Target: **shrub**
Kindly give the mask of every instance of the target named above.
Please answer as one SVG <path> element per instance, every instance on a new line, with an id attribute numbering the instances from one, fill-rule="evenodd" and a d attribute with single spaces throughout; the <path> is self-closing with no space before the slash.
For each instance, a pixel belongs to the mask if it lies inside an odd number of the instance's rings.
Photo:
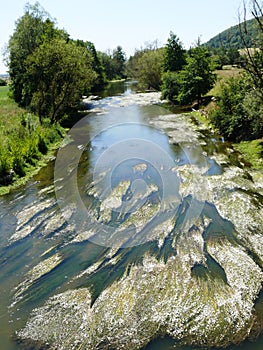
<path id="1" fill-rule="evenodd" d="M 162 81 L 162 98 L 170 100 L 175 102 L 175 97 L 178 96 L 178 95 L 180 91 L 180 76 L 178 72 L 167 72 L 163 74 Z"/>
<path id="2" fill-rule="evenodd" d="M 248 140 L 255 138 L 258 134 L 254 132 L 255 128 L 254 126 L 256 118 L 258 118 L 258 111 L 255 115 L 255 109 L 248 114 L 248 101 L 251 101 L 251 92 L 252 88 L 250 82 L 245 75 L 241 76 L 233 77 L 222 84 L 221 88 L 220 98 L 216 109 L 210 111 L 209 116 L 210 120 L 219 131 L 223 135 L 228 139 L 233 141 Z"/>

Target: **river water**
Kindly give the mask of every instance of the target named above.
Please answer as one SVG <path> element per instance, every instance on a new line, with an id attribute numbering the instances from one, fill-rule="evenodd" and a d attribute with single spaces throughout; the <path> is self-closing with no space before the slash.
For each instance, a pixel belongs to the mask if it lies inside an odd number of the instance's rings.
<path id="1" fill-rule="evenodd" d="M 87 115 L 72 128 L 57 156 L 26 185 L 0 198 L 0 292 L 0 349 L 7 350 L 42 348 L 47 342 L 44 335 L 39 338 L 34 337 L 32 328 L 41 329 L 41 322 L 36 321 L 33 310 L 43 317 L 43 335 L 46 325 L 44 307 L 50 298 L 74 289 L 87 288 L 91 291 L 91 304 L 105 311 L 102 296 L 107 289 L 112 293 L 121 293 L 117 283 L 127 288 L 124 276 L 133 276 L 133 268 L 140 264 L 145 256 L 166 262 L 180 255 L 180 237 L 173 243 L 175 228 L 182 232 L 200 217 L 204 228 L 206 219 L 210 223 L 204 230 L 203 237 L 208 237 L 202 244 L 202 253 L 196 248 L 187 258 L 192 267 L 191 274 L 201 279 L 209 271 L 219 283 L 231 282 L 231 274 L 213 245 L 209 246 L 208 241 L 215 240 L 220 230 L 220 240 L 228 240 L 235 243 L 230 248 L 241 246 L 237 259 L 241 256 L 247 263 L 244 271 L 251 269 L 251 279 L 254 291 L 247 292 L 248 304 L 244 305 L 244 311 L 253 301 L 262 317 L 262 259 L 262 220 L 263 191 L 262 174 L 248 172 L 243 169 L 242 160 L 223 140 L 196 125 L 190 117 L 176 116 L 162 106 L 156 93 L 143 94 L 135 93 L 132 83 L 114 84 L 114 89 L 108 90 L 102 98 L 86 101 Z M 173 331 L 167 326 L 168 331 L 155 333 L 153 341 L 142 342 L 147 350 L 162 349 L 171 349 L 177 344 L 172 338 Z M 246 341 L 239 345 L 228 346 L 232 350 L 258 350 L 263 348 L 263 338 L 258 336 L 256 341 Z M 230 202 L 231 195 L 238 195 L 241 204 L 235 208 L 236 199 Z M 249 241 L 249 254 L 253 259 L 245 255 L 245 243 Z M 196 347 L 178 346 L 182 350 L 190 350 Z M 219 197 L 226 189 L 230 193 L 225 197 Z M 250 230 L 251 239 L 245 236 L 245 230 Z M 106 306 L 113 311 L 114 306 L 109 301 Z M 150 263 L 144 267 L 154 269 L 154 263 Z M 202 235 L 195 235 L 195 245 Z M 73 348 L 70 341 L 65 349 Z M 241 278 L 240 284 L 249 283 Z M 240 211 L 233 217 L 233 210 Z M 188 242 L 184 242 L 186 252 Z M 242 290 L 250 290 L 246 285 Z M 248 213 L 246 219 L 242 212 Z M 240 173 L 241 180 L 236 180 Z"/>

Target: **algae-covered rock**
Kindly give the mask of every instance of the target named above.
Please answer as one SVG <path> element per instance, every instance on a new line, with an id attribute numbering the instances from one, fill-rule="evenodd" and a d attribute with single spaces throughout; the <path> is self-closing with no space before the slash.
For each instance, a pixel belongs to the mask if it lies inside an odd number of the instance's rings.
<path id="1" fill-rule="evenodd" d="M 247 256 L 243 250 L 233 246 L 228 242 L 211 242 L 209 249 L 216 262 L 222 264 L 226 274 L 226 281 L 211 275 L 202 251 L 203 240 L 199 237 L 194 240 L 198 243 L 189 251 L 190 246 L 183 237 L 179 244 L 180 248 L 177 256 L 169 259 L 166 264 L 146 255 L 142 264 L 132 267 L 130 272 L 114 283 L 102 293 L 92 306 L 89 290 L 85 289 L 65 292 L 50 299 L 45 306 L 34 311 L 26 326 L 18 335 L 23 338 L 29 338 L 36 341 L 50 344 L 51 348 L 64 349 L 140 349 L 158 335 L 169 335 L 182 343 L 209 346 L 225 346 L 238 343 L 249 335 L 255 321 L 253 309 L 255 299 L 260 289 L 263 278 L 262 273 L 257 265 Z M 193 274 L 194 264 L 203 264 L 207 272 L 203 275 Z"/>
<path id="2" fill-rule="evenodd" d="M 59 294 L 52 298 L 39 310 L 33 311 L 32 318 L 25 329 L 18 334 L 25 339 L 29 338 L 45 345 L 49 345 L 53 348 L 62 349 L 78 349 L 80 345 L 84 350 L 86 345 L 82 342 L 87 336 L 86 331 L 92 329 L 92 325 L 90 322 L 90 307 L 91 299 L 89 291 L 86 289 L 81 289 L 77 290 L 70 290 L 62 294 Z"/>
<path id="3" fill-rule="evenodd" d="M 50 272 L 60 264 L 63 260 L 63 258 L 58 254 L 56 254 L 42 261 L 37 265 L 32 268 L 26 275 L 23 281 L 15 288 L 14 299 L 13 305 L 21 299 L 23 298 L 23 294 L 38 280 L 42 277 Z"/>

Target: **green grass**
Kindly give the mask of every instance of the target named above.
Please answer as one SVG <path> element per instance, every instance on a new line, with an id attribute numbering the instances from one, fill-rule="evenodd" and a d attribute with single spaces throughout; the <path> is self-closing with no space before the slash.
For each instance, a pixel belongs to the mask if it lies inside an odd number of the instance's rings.
<path id="1" fill-rule="evenodd" d="M 46 120 L 44 125 L 40 125 L 38 117 L 19 107 L 9 95 L 9 90 L 8 86 L 0 87 L 0 195 L 7 192 L 12 188 L 32 176 L 39 167 L 44 157 L 47 157 L 48 152 L 59 142 L 65 131 L 58 125 L 50 125 Z"/>
<path id="2" fill-rule="evenodd" d="M 229 69 L 217 70 L 213 73 L 215 73 L 217 77 L 217 80 L 214 86 L 207 94 L 209 96 L 213 96 L 218 97 L 220 96 L 221 84 L 228 79 L 232 77 L 234 77 L 241 73 L 243 70 L 239 68 L 229 68 L 231 67 L 227 68 Z"/>
<path id="3" fill-rule="evenodd" d="M 250 164 L 253 169 L 263 169 L 263 140 L 261 139 L 262 140 L 245 141 L 241 142 L 238 144 L 234 144 L 234 146 L 242 155 L 245 161 Z"/>

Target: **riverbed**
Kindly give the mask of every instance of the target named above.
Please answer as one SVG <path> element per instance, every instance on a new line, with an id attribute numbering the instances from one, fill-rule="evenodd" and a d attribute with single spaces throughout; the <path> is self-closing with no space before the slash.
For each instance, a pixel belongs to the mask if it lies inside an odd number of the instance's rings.
<path id="1" fill-rule="evenodd" d="M 245 167 L 239 154 L 221 138 L 193 120 L 191 115 L 174 114 L 165 107 L 157 92 L 137 93 L 130 82 L 123 82 L 106 96 L 85 100 L 85 116 L 70 130 L 54 160 L 26 185 L 1 198 L 0 251 L 1 276 L 0 315 L 1 344 L 4 350 L 49 348 L 62 349 L 170 349 L 176 346 L 180 349 L 227 347 L 232 350 L 258 350 L 262 348 L 263 311 L 263 174 Z"/>

